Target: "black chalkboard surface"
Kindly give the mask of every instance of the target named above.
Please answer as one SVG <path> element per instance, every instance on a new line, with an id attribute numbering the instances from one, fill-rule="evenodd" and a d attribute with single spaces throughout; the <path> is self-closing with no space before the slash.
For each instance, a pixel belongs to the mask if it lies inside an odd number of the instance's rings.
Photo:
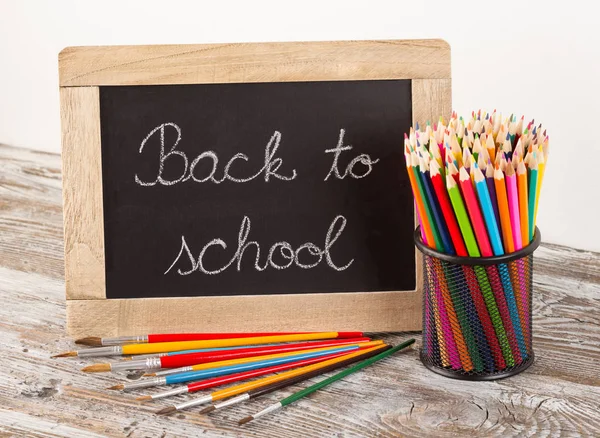
<path id="1" fill-rule="evenodd" d="M 106 298 L 250 295 L 415 290 L 415 266 L 413 201 L 403 160 L 403 134 L 411 127 L 411 80 L 371 80 L 361 81 L 140 86 L 100 86 L 101 145 L 106 276 Z"/>

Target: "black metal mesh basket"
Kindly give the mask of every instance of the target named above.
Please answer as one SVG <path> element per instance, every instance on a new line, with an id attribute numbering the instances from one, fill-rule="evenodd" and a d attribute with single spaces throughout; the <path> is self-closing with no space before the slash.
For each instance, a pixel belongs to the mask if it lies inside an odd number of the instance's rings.
<path id="1" fill-rule="evenodd" d="M 532 345 L 532 287 L 533 253 L 541 241 L 539 229 L 536 228 L 533 241 L 526 247 L 514 253 L 496 257 L 459 257 L 441 253 L 425 245 L 422 241 L 419 229 L 415 231 L 414 238 L 423 258 L 423 323 L 421 360 L 426 367 L 439 374 L 453 378 L 467 380 L 491 380 L 512 376 L 528 368 L 534 360 Z"/>

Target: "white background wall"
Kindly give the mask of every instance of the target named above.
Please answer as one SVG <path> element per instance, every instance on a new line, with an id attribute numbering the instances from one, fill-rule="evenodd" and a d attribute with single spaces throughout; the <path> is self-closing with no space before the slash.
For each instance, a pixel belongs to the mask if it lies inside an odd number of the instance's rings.
<path id="1" fill-rule="evenodd" d="M 60 135 L 57 56 L 62 47 L 76 45 L 157 44 L 223 42 L 377 39 L 442 38 L 452 46 L 453 106 L 460 114 L 469 114 L 472 109 L 497 109 L 505 114 L 516 113 L 543 123 L 550 133 L 551 149 L 537 222 L 546 241 L 600 252 L 600 193 L 600 106 L 600 25 L 595 14 L 589 8 L 594 2 L 581 0 L 423 1 L 332 0 L 276 1 L 255 0 L 251 1 L 114 0 L 94 1 L 58 0 L 0 0 L 0 143 L 53 152 L 60 152 Z"/>

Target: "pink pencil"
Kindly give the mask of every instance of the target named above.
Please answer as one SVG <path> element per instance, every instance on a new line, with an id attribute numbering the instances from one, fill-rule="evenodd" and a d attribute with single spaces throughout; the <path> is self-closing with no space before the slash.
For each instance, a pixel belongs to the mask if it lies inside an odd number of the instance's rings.
<path id="1" fill-rule="evenodd" d="M 505 175 L 508 195 L 508 200 L 513 239 L 515 248 L 516 251 L 522 249 L 522 242 L 520 230 L 520 219 L 519 204 L 516 175 L 513 167 L 509 160 L 506 173 Z"/>
<path id="2" fill-rule="evenodd" d="M 477 198 L 475 194 L 471 179 L 465 168 L 461 166 L 460 171 L 460 186 L 476 237 L 479 248 L 483 257 L 491 257 L 493 254 L 480 207 L 479 206 Z"/>

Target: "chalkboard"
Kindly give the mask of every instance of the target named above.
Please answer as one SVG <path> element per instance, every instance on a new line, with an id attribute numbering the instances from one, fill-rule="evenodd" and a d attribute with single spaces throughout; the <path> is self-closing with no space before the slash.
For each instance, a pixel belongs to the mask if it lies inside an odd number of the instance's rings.
<path id="1" fill-rule="evenodd" d="M 131 86 L 100 86 L 100 114 L 106 298 L 125 298 L 248 295 L 394 291 L 416 289 L 413 203 L 403 159 L 403 134 L 409 130 L 412 120 L 411 79 Z"/>

